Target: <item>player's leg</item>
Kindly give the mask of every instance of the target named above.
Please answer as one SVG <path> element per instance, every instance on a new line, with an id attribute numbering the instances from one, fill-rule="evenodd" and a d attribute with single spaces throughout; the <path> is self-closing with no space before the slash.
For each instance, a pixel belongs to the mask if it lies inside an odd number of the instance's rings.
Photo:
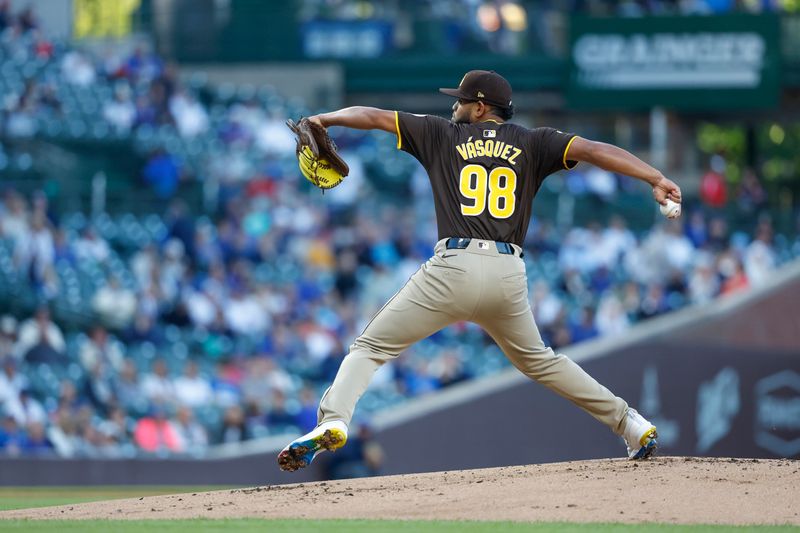
<path id="1" fill-rule="evenodd" d="M 475 319 L 498 344 L 515 367 L 527 376 L 572 402 L 609 427 L 613 432 L 624 437 L 629 446 L 629 456 L 647 456 L 655 450 L 655 428 L 633 409 L 621 398 L 617 397 L 566 356 L 556 353 L 544 344 L 535 321 L 528 301 L 527 282 L 524 276 L 501 277 L 497 304 L 486 306 L 487 312 Z"/>
<path id="2" fill-rule="evenodd" d="M 465 268 L 455 266 L 435 255 L 419 269 L 409 281 L 375 316 L 351 346 L 349 354 L 345 357 L 332 384 L 322 396 L 318 413 L 318 427 L 290 444 L 280 453 L 278 460 L 282 469 L 291 471 L 308 465 L 318 452 L 325 449 L 334 450 L 344 445 L 347 437 L 347 428 L 358 400 L 367 388 L 374 373 L 385 363 L 395 358 L 412 344 L 432 334 L 453 322 L 467 318 L 477 296 L 477 289 L 469 289 L 468 277 Z"/>

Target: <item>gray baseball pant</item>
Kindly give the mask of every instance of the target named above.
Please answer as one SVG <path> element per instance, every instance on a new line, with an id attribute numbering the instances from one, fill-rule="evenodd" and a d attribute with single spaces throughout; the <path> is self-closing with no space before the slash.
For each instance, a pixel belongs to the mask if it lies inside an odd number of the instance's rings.
<path id="1" fill-rule="evenodd" d="M 500 254 L 494 242 L 472 239 L 466 249 L 446 249 L 444 239 L 437 243 L 434 254 L 384 306 L 375 316 L 351 346 L 333 382 L 321 399 L 318 414 L 318 423 L 340 420 L 349 425 L 356 403 L 367 388 L 375 371 L 385 363 L 395 358 L 412 344 L 457 321 L 470 321 L 479 325 L 492 337 L 515 367 L 527 376 L 572 402 L 606 425 L 617 434 L 623 434 L 627 403 L 613 394 L 566 356 L 556 353 L 544 344 L 534 320 L 529 301 L 524 261 L 518 255 Z"/>

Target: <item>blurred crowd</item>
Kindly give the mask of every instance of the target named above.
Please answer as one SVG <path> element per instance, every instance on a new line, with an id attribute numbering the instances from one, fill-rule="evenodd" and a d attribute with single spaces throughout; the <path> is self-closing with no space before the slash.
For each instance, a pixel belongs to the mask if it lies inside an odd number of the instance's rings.
<path id="1" fill-rule="evenodd" d="M 58 123 L 95 118 L 121 138 L 140 139 L 153 130 L 165 131 L 169 142 L 152 150 L 141 177 L 164 198 L 173 198 L 191 160 L 218 184 L 219 211 L 193 214 L 184 202 L 173 199 L 166 212 L 140 218 L 128 213 L 86 215 L 64 211 L 43 192 L 25 196 L 10 188 L 0 192 L 0 292 L 4 314 L 0 319 L 0 454 L 78 457 L 128 457 L 138 455 L 203 455 L 211 445 L 306 431 L 315 425 L 317 401 L 335 374 L 348 346 L 385 302 L 431 254 L 437 233 L 427 178 L 419 170 L 412 177 L 413 199 L 399 207 L 374 192 L 364 178 L 371 157 L 392 171 L 389 157 L 405 157 L 366 134 L 336 133 L 352 171 L 345 185 L 321 196 L 300 180 L 292 157 L 294 144 L 282 121 L 289 111 L 284 102 L 252 93 L 209 105 L 176 79 L 174 70 L 144 46 L 125 53 L 112 49 L 104 58 L 48 42 L 38 31 L 33 13 L 11 16 L 6 3 L 0 2 L 3 84 L 10 84 L 3 101 L 2 130 L 12 136 L 33 135 L 48 116 Z M 705 206 L 686 211 L 682 220 L 658 225 L 643 233 L 631 231 L 621 217 L 563 230 L 535 218 L 525 244 L 533 307 L 544 338 L 556 348 L 600 336 L 620 334 L 638 321 L 764 283 L 778 265 L 800 254 L 800 242 L 794 236 L 776 235 L 768 217 L 756 217 L 760 204 L 753 207 L 754 226 L 746 232 L 732 231 L 714 206 L 712 185 Z M 399 360 L 379 371 L 358 409 L 364 414 L 500 369 L 508 364 L 488 337 L 471 324 L 459 323 L 410 348 Z M 620 180 L 604 173 L 578 170 L 565 180 L 570 195 L 614 196 Z M 41 76 L 8 81 L 32 59 L 45 67 Z M 381 453 L 364 444 L 373 469 Z"/>
<path id="2" fill-rule="evenodd" d="M 315 425 L 317 399 L 334 375 L 349 343 L 378 309 L 432 251 L 434 224 L 414 217 L 415 206 L 382 209 L 378 215 L 363 207 L 352 208 L 343 220 L 333 206 L 314 205 L 287 180 L 261 190 L 244 186 L 217 220 L 191 216 L 178 201 L 165 216 L 166 235 L 135 250 L 116 249 L 87 223 L 81 230 L 65 228 L 48 215 L 47 201 L 38 195 L 30 201 L 7 189 L 0 205 L 0 235 L 15 269 L 41 302 L 32 317 L 3 315 L 0 325 L 3 372 L 0 376 L 0 403 L 4 415 L 0 446 L 7 453 L 55 453 L 66 456 L 116 456 L 140 453 L 202 453 L 209 444 L 236 442 L 259 436 L 307 430 Z M 778 264 L 800 253 L 800 242 L 774 235 L 768 218 L 761 218 L 752 234 L 729 232 L 725 220 L 699 210 L 635 236 L 621 218 L 560 233 L 547 223 L 533 223 L 526 245 L 532 304 L 545 340 L 557 348 L 595 337 L 621 334 L 638 321 L 765 283 Z M 404 397 L 426 394 L 483 372 L 471 362 L 491 351 L 491 341 L 470 324 L 459 324 L 413 348 L 378 374 L 369 392 L 388 405 Z M 65 272 L 84 263 L 96 263 L 106 277 L 91 299 L 93 325 L 82 331 L 64 332 L 51 313 Z M 113 253 L 123 258 L 124 269 L 111 274 L 105 264 Z M 61 377 L 55 388 L 49 385 L 43 370 Z"/>
<path id="3" fill-rule="evenodd" d="M 797 12 L 800 8 L 795 0 L 505 0 L 419 0 L 413 10 L 408 9 L 406 3 L 390 0 L 367 2 L 355 0 L 304 0 L 300 4 L 300 20 L 313 21 L 391 21 L 394 25 L 394 46 L 400 50 L 422 51 L 427 47 L 433 47 L 437 53 L 451 54 L 481 51 L 512 55 L 540 52 L 564 54 L 567 19 L 572 13 L 599 17 L 688 16 L 736 13 Z"/>

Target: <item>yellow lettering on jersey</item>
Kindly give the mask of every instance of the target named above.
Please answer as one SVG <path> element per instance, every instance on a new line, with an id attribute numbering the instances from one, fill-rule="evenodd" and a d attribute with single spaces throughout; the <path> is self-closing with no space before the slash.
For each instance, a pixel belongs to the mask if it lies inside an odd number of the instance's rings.
<path id="1" fill-rule="evenodd" d="M 493 157 L 499 158 L 501 155 L 505 146 L 505 142 L 497 142 L 494 149 L 493 153 Z"/>
<path id="2" fill-rule="evenodd" d="M 477 140 L 465 142 L 455 146 L 458 154 L 464 160 L 469 160 L 481 157 L 492 157 L 505 160 L 511 165 L 515 165 L 518 157 L 522 154 L 523 150 L 502 141 L 477 139 Z"/>

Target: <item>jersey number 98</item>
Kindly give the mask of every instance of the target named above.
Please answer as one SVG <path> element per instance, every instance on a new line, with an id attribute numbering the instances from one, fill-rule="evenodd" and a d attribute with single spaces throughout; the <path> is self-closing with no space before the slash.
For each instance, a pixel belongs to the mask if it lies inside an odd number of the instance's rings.
<path id="1" fill-rule="evenodd" d="M 459 188 L 463 196 L 473 201 L 472 205 L 461 204 L 461 213 L 466 216 L 478 216 L 482 214 L 488 205 L 489 212 L 492 217 L 500 219 L 509 218 L 514 212 L 516 204 L 515 192 L 517 183 L 517 176 L 513 169 L 506 167 L 497 167 L 488 172 L 483 166 L 476 164 L 468 164 L 461 170 Z"/>

